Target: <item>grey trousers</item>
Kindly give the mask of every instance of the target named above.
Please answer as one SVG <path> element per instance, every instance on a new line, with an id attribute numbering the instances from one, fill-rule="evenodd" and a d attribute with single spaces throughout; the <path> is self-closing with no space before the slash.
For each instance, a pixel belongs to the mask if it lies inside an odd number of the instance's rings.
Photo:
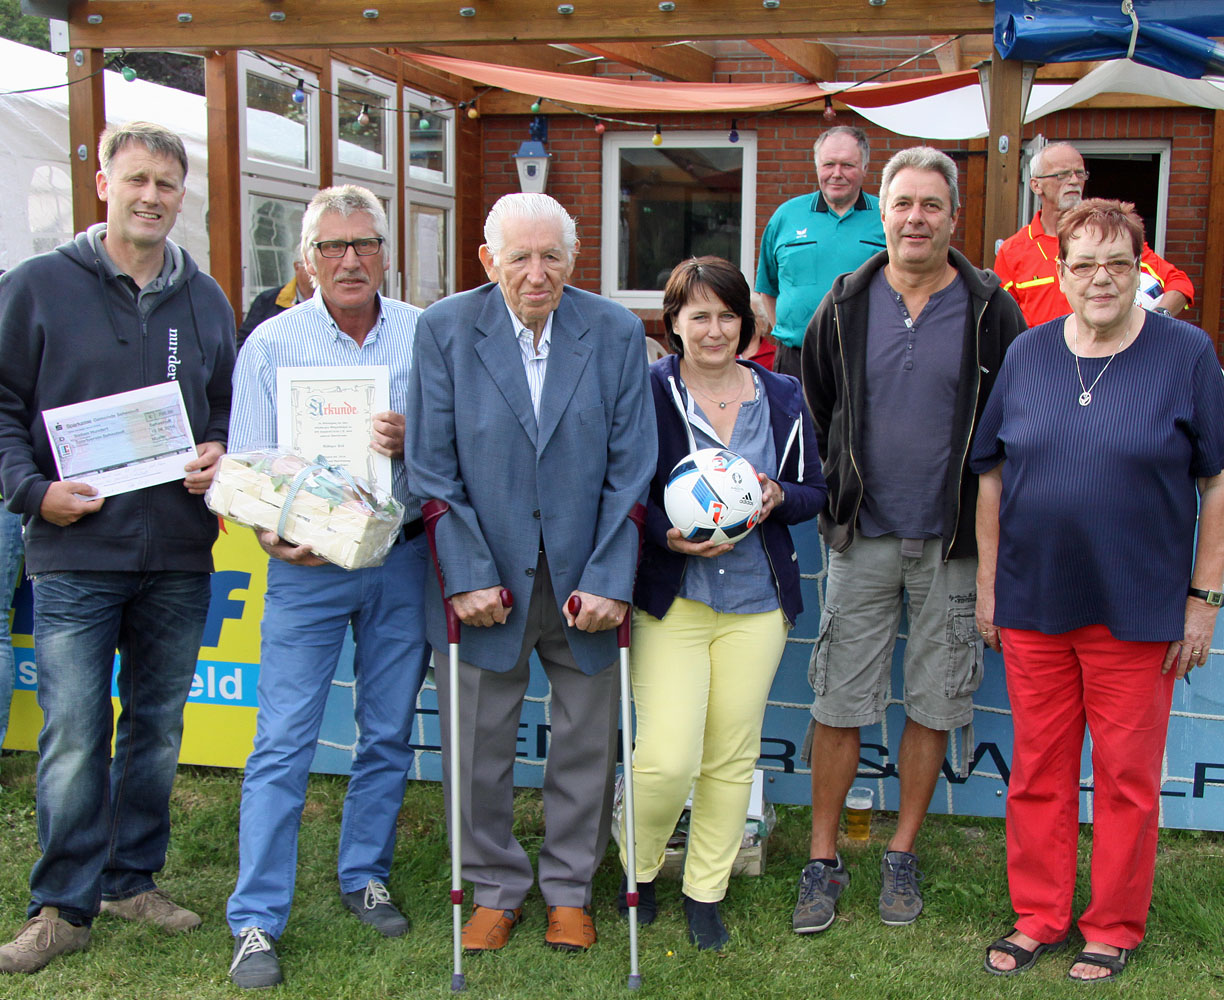
<path id="1" fill-rule="evenodd" d="M 514 614 L 528 614 L 525 638 L 516 663 L 508 672 L 496 672 L 459 662 L 460 757 L 463 878 L 473 883 L 475 904 L 498 909 L 519 908 L 534 880 L 529 856 L 513 834 L 513 770 L 521 708 L 529 680 L 529 654 L 537 651 L 551 686 L 551 733 L 543 787 L 545 833 L 538 860 L 540 890 L 548 906 L 589 906 L 592 879 L 608 845 L 617 732 L 618 674 L 613 668 L 588 677 L 577 668 L 565 638 L 565 621 L 558 610 L 545 559 L 542 554 L 527 608 L 517 605 Z M 434 650 L 441 726 L 448 826 L 450 821 L 449 678 L 446 652 Z"/>

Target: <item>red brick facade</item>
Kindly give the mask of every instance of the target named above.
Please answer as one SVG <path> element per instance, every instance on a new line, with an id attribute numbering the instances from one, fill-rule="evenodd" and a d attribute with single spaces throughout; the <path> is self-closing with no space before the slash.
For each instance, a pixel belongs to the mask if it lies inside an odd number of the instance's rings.
<path id="1" fill-rule="evenodd" d="M 1075 110 L 1059 112 L 1025 127 L 1025 142 L 1039 131 L 1049 140 L 1158 138 L 1171 140 L 1165 256 L 1188 273 L 1201 299 L 1203 275 L 1201 258 L 1205 237 L 1212 140 L 1212 112 L 1203 108 Z M 582 250 L 572 282 L 581 287 L 599 292 L 602 143 L 591 119 L 574 115 L 550 116 L 548 149 L 552 156 L 548 189 L 577 218 Z M 819 113 L 794 111 L 777 114 L 734 115 L 740 132 L 755 131 L 757 138 L 757 211 L 755 244 L 774 210 L 783 200 L 815 189 L 811 142 L 828 124 Z M 483 199 L 485 211 L 501 195 L 518 188 L 512 155 L 527 136 L 527 117 L 482 118 L 484 174 Z M 851 113 L 841 112 L 835 123 L 862 125 L 871 137 L 872 157 L 865 189 L 877 192 L 880 170 L 892 154 L 922 140 L 890 133 Z M 622 116 L 662 126 L 665 134 L 686 130 L 729 130 L 732 114 L 638 114 Z M 935 142 L 960 163 L 963 199 L 968 155 L 969 141 Z M 738 79 L 759 80 L 770 60 L 732 60 Z M 982 206 L 970 203 L 964 206 L 955 245 L 963 245 L 966 226 L 982 226 Z M 1199 322 L 1198 304 L 1185 314 L 1191 322 Z M 609 123 L 608 132 L 629 128 Z M 1090 194 L 1109 195 L 1089 187 Z M 755 257 L 748 270 L 755 271 Z"/>

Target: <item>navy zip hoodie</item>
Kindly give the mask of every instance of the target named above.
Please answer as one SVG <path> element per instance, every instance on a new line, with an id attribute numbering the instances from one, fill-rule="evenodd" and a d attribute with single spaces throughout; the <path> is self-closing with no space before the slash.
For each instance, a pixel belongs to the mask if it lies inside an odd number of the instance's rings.
<path id="1" fill-rule="evenodd" d="M 769 421 L 780 466 L 776 480 L 783 489 L 786 498 L 758 528 L 771 566 L 781 608 L 790 626 L 803 609 L 796 552 L 787 526 L 814 518 L 826 502 L 826 489 L 814 429 L 797 379 L 776 374 L 751 361 L 739 361 L 757 374 L 769 403 Z M 671 354 L 650 365 L 650 377 L 658 428 L 658 465 L 648 493 L 645 543 L 635 585 L 634 605 L 661 620 L 678 594 L 688 557 L 667 547 L 666 531 L 672 527 L 664 509 L 663 496 L 673 465 L 692 451 L 685 418 L 673 393 L 673 385 L 683 400 L 684 390 L 680 388 L 679 357 Z"/>
<path id="2" fill-rule="evenodd" d="M 9 509 L 24 516 L 27 572 L 98 570 L 139 571 L 176 570 L 210 572 L 218 522 L 199 496 L 189 495 L 181 480 L 106 498 L 97 511 L 64 528 L 54 525 L 37 515 L 48 487 L 58 476 L 42 417 L 43 410 L 173 380 L 180 383 L 195 442 L 227 440 L 236 328 L 231 307 L 218 285 L 182 250 L 168 241 L 173 266 L 165 288 L 139 309 L 135 296 L 94 248 L 105 228 L 96 226 L 53 251 L 30 258 L 0 277 L 0 490 Z"/>

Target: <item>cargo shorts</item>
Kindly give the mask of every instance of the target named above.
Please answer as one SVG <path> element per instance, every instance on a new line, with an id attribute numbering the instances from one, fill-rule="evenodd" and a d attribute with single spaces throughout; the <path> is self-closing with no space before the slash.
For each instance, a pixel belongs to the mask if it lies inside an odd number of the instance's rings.
<path id="1" fill-rule="evenodd" d="M 844 553 L 830 551 L 827 584 L 818 638 L 809 665 L 809 680 L 814 690 L 811 718 L 829 727 L 846 728 L 875 724 L 882 719 L 887 703 L 892 660 L 904 603 L 908 605 L 908 634 L 904 655 L 904 704 L 907 717 L 933 730 L 952 730 L 969 724 L 973 716 L 972 696 L 981 683 L 984 646 L 975 624 L 976 560 L 971 558 L 943 560 L 941 539 L 924 540 L 921 556 L 903 557 L 901 539 L 890 536 L 871 538 L 857 533 L 852 544 Z"/>

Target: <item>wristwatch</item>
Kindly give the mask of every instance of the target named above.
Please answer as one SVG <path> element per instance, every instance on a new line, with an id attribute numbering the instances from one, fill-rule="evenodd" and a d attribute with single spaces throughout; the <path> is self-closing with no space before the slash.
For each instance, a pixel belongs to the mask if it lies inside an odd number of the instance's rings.
<path id="1" fill-rule="evenodd" d="M 1172 317 L 1173 313 L 1167 308 L 1160 306 L 1162 307 L 1156 307 L 1150 311 Z"/>
<path id="2" fill-rule="evenodd" d="M 1202 599 L 1210 606 L 1215 607 L 1220 607 L 1224 602 L 1224 592 L 1199 589 L 1191 586 L 1188 590 L 1188 596 L 1196 597 Z"/>

